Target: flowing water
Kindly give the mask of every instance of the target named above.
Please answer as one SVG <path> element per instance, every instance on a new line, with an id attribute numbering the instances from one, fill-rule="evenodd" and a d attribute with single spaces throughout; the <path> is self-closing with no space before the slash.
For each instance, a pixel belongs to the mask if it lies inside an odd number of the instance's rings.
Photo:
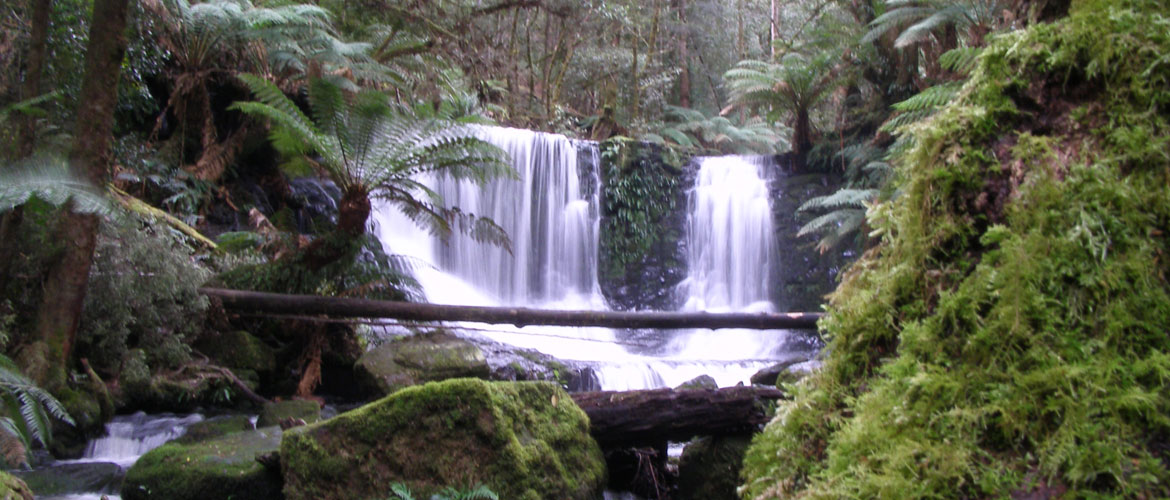
<path id="1" fill-rule="evenodd" d="M 559 135 L 485 126 L 475 132 L 483 139 L 504 149 L 511 157 L 519 179 L 496 180 L 484 188 L 466 182 L 437 178 L 426 181 L 449 205 L 460 207 L 463 212 L 489 217 L 506 230 L 512 241 L 511 252 L 456 233 L 443 242 L 423 232 L 391 206 L 375 205 L 374 228 L 389 253 L 407 255 L 417 262 L 416 275 L 429 302 L 447 304 L 602 310 L 607 308 L 597 280 L 599 209 L 598 151 L 595 144 L 573 141 Z M 716 330 L 686 330 L 655 332 L 632 332 L 598 328 L 538 327 L 517 328 L 498 325 L 466 325 L 495 340 L 595 366 L 603 390 L 623 390 L 674 386 L 706 373 L 722 386 L 745 382 L 756 371 L 795 351 L 815 350 L 805 334 L 781 331 Z M 679 290 L 687 297 L 685 311 L 772 311 L 768 296 L 769 256 L 775 252 L 766 178 L 767 162 L 745 157 L 717 157 L 700 159 L 696 186 L 691 196 L 688 233 L 689 275 Z"/>
<path id="2" fill-rule="evenodd" d="M 485 188 L 438 177 L 426 182 L 450 204 L 467 213 L 489 217 L 506 230 L 512 239 L 511 251 L 479 242 L 459 233 L 442 242 L 421 230 L 391 206 L 377 205 L 373 220 L 375 231 L 389 252 L 410 257 L 416 264 L 415 273 L 430 303 L 602 310 L 607 308 L 597 280 L 599 209 L 598 151 L 595 144 L 572 141 L 562 136 L 514 129 L 482 128 L 475 133 L 511 154 L 518 179 L 496 180 Z M 474 329 L 492 339 L 594 366 L 604 390 L 671 387 L 706 373 L 723 386 L 746 382 L 752 373 L 781 359 L 812 355 L 817 345 L 803 332 L 735 330 L 618 331 L 601 328 L 532 327 L 462 324 L 461 329 Z M 687 311 L 773 311 L 768 284 L 775 247 L 767 182 L 768 160 L 748 157 L 715 157 L 699 159 L 695 187 L 689 196 L 687 237 L 688 277 L 678 286 Z M 118 416 L 107 425 L 108 436 L 92 441 L 81 459 L 55 462 L 21 476 L 39 474 L 73 479 L 69 487 L 37 498 L 71 500 L 96 500 L 104 494 L 115 500 L 126 469 L 146 452 L 184 434 L 188 426 L 204 419 L 201 415 L 140 415 Z M 625 494 L 607 492 L 607 499 L 633 498 Z"/>
<path id="3" fill-rule="evenodd" d="M 117 500 L 123 478 L 127 469 L 145 453 L 184 434 L 187 427 L 204 419 L 200 414 L 182 415 L 137 413 L 133 415 L 115 416 L 106 426 L 107 436 L 90 441 L 81 459 L 56 461 L 31 471 L 17 472 L 18 476 L 26 480 L 42 500 L 97 500 L 105 495 L 112 500 Z"/>

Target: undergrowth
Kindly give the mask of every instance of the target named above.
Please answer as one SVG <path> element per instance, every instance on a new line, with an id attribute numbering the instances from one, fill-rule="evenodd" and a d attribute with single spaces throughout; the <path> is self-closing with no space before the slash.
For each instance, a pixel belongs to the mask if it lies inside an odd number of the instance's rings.
<path id="1" fill-rule="evenodd" d="M 829 341 L 824 369 L 792 388 L 794 399 L 781 405 L 774 420 L 755 440 L 744 461 L 744 498 L 1164 498 L 1170 495 L 1170 336 L 1170 288 L 1166 280 L 1170 239 L 1170 39 L 1166 1 L 1079 2 L 1068 19 L 1000 37 L 981 55 L 971 79 L 952 104 L 912 130 L 917 144 L 899 161 L 896 181 L 903 195 L 870 209 L 869 222 L 881 242 L 847 272 L 820 327 Z"/>

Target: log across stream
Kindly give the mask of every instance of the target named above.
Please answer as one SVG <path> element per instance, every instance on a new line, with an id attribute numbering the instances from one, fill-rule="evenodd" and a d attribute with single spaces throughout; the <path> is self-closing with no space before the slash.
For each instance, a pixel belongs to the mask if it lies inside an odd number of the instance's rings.
<path id="1" fill-rule="evenodd" d="M 778 329 L 814 329 L 822 313 L 797 312 L 789 313 L 730 313 L 674 312 L 586 311 L 568 311 L 510 307 L 490 307 L 447 305 L 347 298 L 281 294 L 209 288 L 201 288 L 199 293 L 221 300 L 226 310 L 259 313 L 303 315 L 320 315 L 332 318 L 389 318 L 406 321 L 432 322 L 437 321 L 455 321 L 513 325 L 520 327 L 531 325 L 622 328 L 651 328 L 668 329 L 691 328 L 719 329 L 728 328 L 765 330 Z"/>

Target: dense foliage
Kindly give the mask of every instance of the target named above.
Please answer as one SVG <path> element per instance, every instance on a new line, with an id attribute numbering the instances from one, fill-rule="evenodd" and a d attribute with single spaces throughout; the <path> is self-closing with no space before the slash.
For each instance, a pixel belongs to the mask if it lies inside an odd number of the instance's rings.
<path id="1" fill-rule="evenodd" d="M 1146 498 L 1167 496 L 1166 439 L 1170 430 L 1166 324 L 1170 324 L 1170 290 L 1165 277 L 1170 194 L 1167 190 L 1170 115 L 1169 72 L 1163 56 L 1170 49 L 1164 1 L 1080 2 L 1067 20 L 997 37 L 980 57 L 971 80 L 950 105 L 912 131 L 917 142 L 896 168 L 901 196 L 870 209 L 870 221 L 881 241 L 844 278 L 822 327 L 829 341 L 824 369 L 794 388 L 795 400 L 781 404 L 775 419 L 755 440 L 745 461 L 746 498 L 941 497 L 949 498 L 1042 496 Z"/>

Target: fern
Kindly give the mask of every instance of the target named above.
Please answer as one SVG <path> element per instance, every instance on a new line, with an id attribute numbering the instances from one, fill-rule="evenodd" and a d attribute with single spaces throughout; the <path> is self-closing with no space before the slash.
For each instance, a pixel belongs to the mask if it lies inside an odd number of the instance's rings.
<path id="1" fill-rule="evenodd" d="M 430 500 L 499 500 L 499 496 L 491 490 L 485 486 L 480 485 L 474 488 L 465 490 L 448 487 L 430 497 Z M 392 495 L 386 500 L 414 500 L 413 494 L 408 487 L 401 483 L 392 483 L 390 487 Z"/>
<path id="2" fill-rule="evenodd" d="M 37 386 L 23 374 L 13 361 L 6 356 L 0 355 L 0 398 L 3 402 L 5 415 L 0 418 L 0 428 L 18 438 L 31 458 L 31 451 L 34 443 L 47 444 L 52 440 L 50 419 L 56 419 L 74 426 L 74 421 L 60 403 L 50 394 Z"/>
<path id="3" fill-rule="evenodd" d="M 72 201 L 72 210 L 81 213 L 94 213 L 105 214 L 111 211 L 110 203 L 100 190 L 71 171 L 63 158 L 49 156 L 38 156 L 17 163 L 6 168 L 0 169 L 0 212 L 4 212 L 23 204 L 34 198 L 55 205 L 60 206 Z"/>
<path id="4" fill-rule="evenodd" d="M 305 114 L 272 83 L 254 75 L 240 75 L 259 101 L 237 102 L 230 108 L 268 120 L 273 126 L 269 137 L 275 148 L 296 168 L 311 165 L 330 177 L 344 191 L 355 189 L 392 202 L 419 225 L 442 237 L 454 230 L 465 232 L 475 239 L 508 247 L 508 238 L 501 228 L 490 221 L 443 206 L 440 197 L 417 179 L 430 175 L 463 179 L 482 184 L 494 178 L 515 176 L 503 151 L 475 136 L 475 128 L 461 125 L 453 118 L 468 108 L 451 106 L 421 116 L 412 109 L 394 104 L 382 93 L 370 90 L 348 95 L 334 83 L 321 79 L 310 82 L 309 89 L 310 114 Z"/>

